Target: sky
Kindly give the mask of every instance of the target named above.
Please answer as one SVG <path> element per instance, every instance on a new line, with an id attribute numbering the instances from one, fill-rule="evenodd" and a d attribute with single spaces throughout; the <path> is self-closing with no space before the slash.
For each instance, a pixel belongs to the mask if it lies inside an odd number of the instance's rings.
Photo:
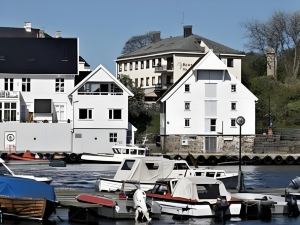
<path id="1" fill-rule="evenodd" d="M 111 73 L 115 75 L 115 59 L 119 56 L 126 41 L 132 36 L 146 33 L 150 31 L 161 31 L 161 37 L 166 38 L 172 36 L 182 35 L 184 25 L 192 25 L 194 33 L 241 51 L 247 51 L 246 45 L 247 41 L 243 24 L 252 20 L 266 21 L 276 11 L 292 12 L 300 10 L 300 0 L 149 0 L 86 0 L 82 1 L 76 0 L 51 0 L 47 1 L 35 0 L 0 0 L 0 27 L 23 27 L 26 21 L 32 23 L 32 27 L 42 29 L 47 33 L 54 36 L 56 31 L 61 31 L 63 37 L 79 37 L 79 46 L 80 55 L 90 64 L 92 69 L 101 64 L 107 68 Z"/>

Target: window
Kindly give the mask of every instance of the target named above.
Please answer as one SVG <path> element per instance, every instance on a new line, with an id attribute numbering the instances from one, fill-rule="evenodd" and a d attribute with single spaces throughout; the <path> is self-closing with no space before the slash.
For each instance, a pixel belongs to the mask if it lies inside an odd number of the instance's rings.
<path id="1" fill-rule="evenodd" d="M 210 131 L 215 132 L 216 130 L 216 119 L 210 119 Z"/>
<path id="2" fill-rule="evenodd" d="M 127 71 L 127 63 L 124 63 L 124 71 Z"/>
<path id="3" fill-rule="evenodd" d="M 227 58 L 227 67 L 234 67 L 234 62 L 233 58 Z"/>
<path id="4" fill-rule="evenodd" d="M 119 67 L 119 72 L 122 72 L 122 64 L 120 62 Z"/>
<path id="5" fill-rule="evenodd" d="M 141 69 L 144 69 L 144 61 L 141 61 Z"/>
<path id="6" fill-rule="evenodd" d="M 109 142 L 117 142 L 117 133 L 109 133 Z"/>
<path id="7" fill-rule="evenodd" d="M 131 61 L 129 64 L 129 68 L 131 71 L 133 67 L 133 63 Z"/>
<path id="8" fill-rule="evenodd" d="M 161 84 L 161 76 L 158 76 L 158 84 Z"/>
<path id="9" fill-rule="evenodd" d="M 62 78 L 59 78 L 55 79 L 55 92 L 64 92 L 64 79 Z"/>
<path id="10" fill-rule="evenodd" d="M 231 110 L 235 111 L 236 109 L 236 102 L 231 102 Z"/>
<path id="11" fill-rule="evenodd" d="M 54 103 L 55 110 L 56 114 L 56 121 L 61 121 L 65 120 L 65 104 Z"/>
<path id="12" fill-rule="evenodd" d="M 158 170 L 159 166 L 159 164 L 157 163 L 145 163 L 147 168 L 149 169 L 147 170 Z"/>
<path id="13" fill-rule="evenodd" d="M 185 92 L 190 92 L 190 85 L 189 84 L 185 84 Z"/>
<path id="14" fill-rule="evenodd" d="M 157 66 L 159 66 L 160 68 L 161 64 L 161 58 L 158 58 L 158 61 Z"/>
<path id="15" fill-rule="evenodd" d="M 125 161 L 122 166 L 121 170 L 131 170 L 132 166 L 133 167 L 135 160 L 125 160 Z"/>
<path id="16" fill-rule="evenodd" d="M 233 84 L 231 86 L 231 92 L 236 92 L 236 86 L 237 85 Z"/>
<path id="17" fill-rule="evenodd" d="M 138 78 L 135 78 L 135 87 L 138 87 Z"/>
<path id="18" fill-rule="evenodd" d="M 146 86 L 149 86 L 149 77 L 147 77 L 146 80 Z"/>
<path id="19" fill-rule="evenodd" d="M 0 122 L 2 122 L 2 102 L 0 102 Z"/>
<path id="20" fill-rule="evenodd" d="M 190 127 L 190 120 L 191 119 L 187 118 L 185 120 L 185 127 Z"/>
<path id="21" fill-rule="evenodd" d="M 109 109 L 109 119 L 122 119 L 122 110 L 120 109 Z"/>
<path id="22" fill-rule="evenodd" d="M 200 199 L 215 199 L 219 197 L 220 195 L 219 189 L 219 185 L 217 184 L 196 184 L 196 186 L 199 200 Z"/>
<path id="23" fill-rule="evenodd" d="M 93 113 L 93 109 L 79 109 L 79 119 L 85 120 L 89 120 L 93 119 L 92 115 Z"/>
<path id="24" fill-rule="evenodd" d="M 190 102 L 185 102 L 185 110 L 190 110 Z"/>
<path id="25" fill-rule="evenodd" d="M 145 86 L 144 85 L 144 78 L 141 78 L 140 88 L 141 87 Z"/>
<path id="26" fill-rule="evenodd" d="M 185 163 L 175 163 L 173 169 L 174 170 L 185 170 L 189 169 L 189 166 Z"/>
<path id="27" fill-rule="evenodd" d="M 22 91 L 25 92 L 30 92 L 30 86 L 31 88 L 30 81 L 31 81 L 30 78 L 22 78 Z"/>
<path id="28" fill-rule="evenodd" d="M 13 88 L 14 84 L 13 86 L 14 79 L 12 78 L 6 78 L 4 79 L 5 81 L 5 85 L 4 90 L 9 91 L 13 91 Z"/>
<path id="29" fill-rule="evenodd" d="M 138 70 L 138 61 L 136 61 L 135 64 L 135 70 Z"/>
<path id="30" fill-rule="evenodd" d="M 231 119 L 231 127 L 236 127 L 236 119 Z"/>
<path id="31" fill-rule="evenodd" d="M 156 67 L 155 66 L 155 59 L 152 59 L 152 68 Z"/>
<path id="32" fill-rule="evenodd" d="M 152 77 L 152 84 L 154 87 L 155 83 L 155 77 Z"/>
<path id="33" fill-rule="evenodd" d="M 150 61 L 148 60 L 146 60 L 146 67 L 148 70 L 150 63 Z"/>
<path id="34" fill-rule="evenodd" d="M 4 102 L 4 121 L 16 121 L 16 103 L 10 102 Z"/>

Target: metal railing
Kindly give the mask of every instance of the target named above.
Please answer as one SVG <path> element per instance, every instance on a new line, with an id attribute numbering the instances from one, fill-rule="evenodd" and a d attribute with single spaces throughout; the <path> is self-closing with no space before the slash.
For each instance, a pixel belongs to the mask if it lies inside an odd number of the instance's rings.
<path id="1" fill-rule="evenodd" d="M 0 98 L 13 98 L 18 99 L 19 97 L 19 92 L 17 91 L 7 91 L 1 90 L 0 93 Z"/>

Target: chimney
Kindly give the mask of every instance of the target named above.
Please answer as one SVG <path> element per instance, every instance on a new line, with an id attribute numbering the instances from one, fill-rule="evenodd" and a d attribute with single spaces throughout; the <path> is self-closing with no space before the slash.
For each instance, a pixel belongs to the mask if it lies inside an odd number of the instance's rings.
<path id="1" fill-rule="evenodd" d="M 31 32 L 31 22 L 25 22 L 24 24 L 24 28 L 26 32 Z"/>
<path id="2" fill-rule="evenodd" d="M 182 28 L 184 28 L 184 38 L 188 37 L 192 35 L 192 25 L 186 25 Z"/>
<path id="3" fill-rule="evenodd" d="M 153 43 L 157 42 L 161 40 L 161 36 L 160 38 L 161 32 L 159 31 L 155 31 L 151 33 L 151 38 Z"/>
<path id="4" fill-rule="evenodd" d="M 55 38 L 61 38 L 62 36 L 61 37 L 62 32 L 60 31 L 56 31 L 55 36 Z"/>
<path id="5" fill-rule="evenodd" d="M 45 38 L 45 35 L 44 30 L 39 30 L 38 38 Z"/>

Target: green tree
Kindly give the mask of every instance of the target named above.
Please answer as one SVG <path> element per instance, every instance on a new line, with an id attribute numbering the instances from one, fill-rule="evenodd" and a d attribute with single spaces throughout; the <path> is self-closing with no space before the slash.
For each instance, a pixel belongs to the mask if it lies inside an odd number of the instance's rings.
<path id="1" fill-rule="evenodd" d="M 122 75 L 120 79 L 120 82 L 126 86 L 134 95 L 133 97 L 129 98 L 128 107 L 129 114 L 128 118 L 130 123 L 137 128 L 137 134 L 140 134 L 144 132 L 149 124 L 151 123 L 151 116 L 148 111 L 145 104 L 144 99 L 144 92 L 140 87 L 136 87 L 133 85 L 133 81 L 128 76 L 124 75 Z"/>

